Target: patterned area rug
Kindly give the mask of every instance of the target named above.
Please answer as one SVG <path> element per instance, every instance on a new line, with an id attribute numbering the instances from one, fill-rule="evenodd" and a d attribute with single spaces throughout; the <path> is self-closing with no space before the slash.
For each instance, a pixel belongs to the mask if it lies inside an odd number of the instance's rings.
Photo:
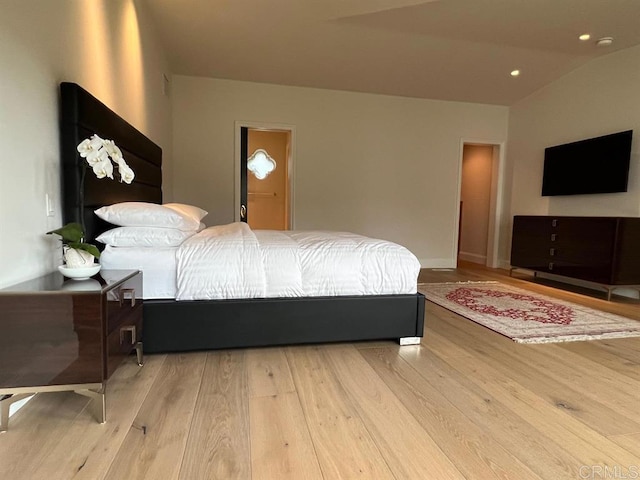
<path id="1" fill-rule="evenodd" d="M 437 283 L 419 284 L 418 289 L 429 300 L 464 317 L 504 335 L 520 343 L 544 343 L 632 337 L 640 336 L 640 321 L 601 311 L 495 282 L 463 282 L 459 283 Z"/>

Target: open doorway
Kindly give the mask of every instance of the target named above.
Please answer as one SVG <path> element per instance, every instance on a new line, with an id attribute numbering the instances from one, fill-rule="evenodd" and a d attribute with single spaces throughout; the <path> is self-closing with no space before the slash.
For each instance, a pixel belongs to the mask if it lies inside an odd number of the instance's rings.
<path id="1" fill-rule="evenodd" d="M 295 147 L 295 130 L 293 126 L 236 122 L 236 206 L 235 221 L 246 221 L 252 229 L 273 230 L 287 230 L 293 228 L 293 162 Z"/>
<path id="2" fill-rule="evenodd" d="M 460 203 L 458 237 L 458 259 L 488 266 L 494 268 L 498 266 L 497 251 L 500 205 L 500 187 L 501 145 L 497 144 L 476 142 L 463 142 L 461 159 L 460 178 Z"/>

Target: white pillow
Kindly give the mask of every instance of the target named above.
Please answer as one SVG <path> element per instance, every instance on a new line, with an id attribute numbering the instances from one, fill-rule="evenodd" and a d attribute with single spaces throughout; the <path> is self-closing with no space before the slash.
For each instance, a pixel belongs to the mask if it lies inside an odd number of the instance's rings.
<path id="1" fill-rule="evenodd" d="M 193 218 L 199 222 L 208 214 L 208 212 L 198 207 L 192 205 L 177 203 L 167 203 L 162 205 L 189 216 Z"/>
<path id="2" fill-rule="evenodd" d="M 103 233 L 96 238 L 99 242 L 116 247 L 169 247 L 178 246 L 188 238 L 194 235 L 197 231 L 185 231 L 171 228 L 149 227 L 117 227 Z"/>
<path id="3" fill-rule="evenodd" d="M 108 222 L 118 226 L 129 227 L 154 227 L 171 228 L 186 231 L 196 231 L 200 225 L 200 220 L 171 208 L 157 204 L 141 202 L 125 202 L 103 207 L 95 211 L 96 215 L 100 218 Z"/>

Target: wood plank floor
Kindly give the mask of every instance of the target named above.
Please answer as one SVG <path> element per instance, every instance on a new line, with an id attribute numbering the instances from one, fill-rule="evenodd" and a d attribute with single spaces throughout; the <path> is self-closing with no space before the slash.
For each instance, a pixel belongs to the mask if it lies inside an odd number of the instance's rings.
<path id="1" fill-rule="evenodd" d="M 420 346 L 401 347 L 390 341 L 283 347 L 150 356 L 142 369 L 129 360 L 117 370 L 107 385 L 108 423 L 97 425 L 87 409 L 88 399 L 71 393 L 39 394 L 11 418 L 9 432 L 0 435 L 0 478 L 33 479 L 279 479 L 515 479 L 559 480 L 563 479 L 640 478 L 640 338 L 538 345 L 521 345 L 427 301 L 424 337 Z M 452 271 L 423 270 L 420 282 L 495 280 L 640 320 L 640 301 L 616 297 L 608 303 L 603 294 L 572 287 L 557 289 L 526 276 L 509 277 L 505 272 L 466 264 Z"/>

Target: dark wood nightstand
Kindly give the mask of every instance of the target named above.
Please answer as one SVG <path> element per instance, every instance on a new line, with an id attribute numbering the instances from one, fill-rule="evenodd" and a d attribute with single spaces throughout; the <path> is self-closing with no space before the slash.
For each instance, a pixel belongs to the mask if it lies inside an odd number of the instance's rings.
<path id="1" fill-rule="evenodd" d="M 9 408 L 11 404 L 34 393 L 69 390 L 93 398 L 90 406 L 97 420 L 103 424 L 106 420 L 106 404 L 105 393 L 106 381 L 125 357 L 135 348 L 139 365 L 142 365 L 142 272 L 135 270 L 104 270 L 90 279 L 81 281 L 66 279 L 58 272 L 47 275 L 0 290 L 0 432 L 8 430 Z"/>

